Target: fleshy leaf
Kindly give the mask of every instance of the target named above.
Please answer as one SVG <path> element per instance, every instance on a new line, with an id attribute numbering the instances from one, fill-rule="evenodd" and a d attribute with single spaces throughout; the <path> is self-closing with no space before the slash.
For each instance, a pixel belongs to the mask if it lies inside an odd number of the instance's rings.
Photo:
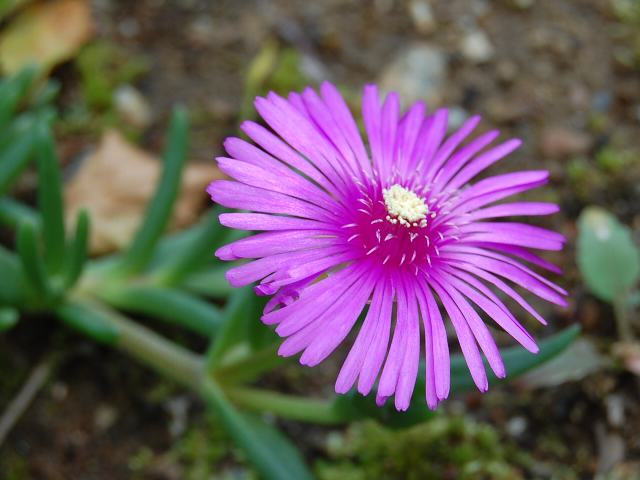
<path id="1" fill-rule="evenodd" d="M 236 290 L 229 300 L 222 314 L 222 327 L 212 343 L 207 354 L 207 368 L 210 370 L 217 366 L 222 359 L 224 355 L 232 346 L 241 341 L 248 335 L 248 322 L 258 322 L 255 312 L 255 295 L 249 286 L 241 289 Z"/>
<path id="2" fill-rule="evenodd" d="M 93 339 L 105 344 L 114 345 L 119 338 L 119 331 L 104 318 L 104 314 L 100 310 L 93 308 L 90 304 L 77 302 L 73 303 L 70 302 L 60 305 L 55 312 L 60 319 L 71 328 Z"/>
<path id="3" fill-rule="evenodd" d="M 217 299 L 221 298 L 225 298 L 232 294 L 235 290 L 229 283 L 225 277 L 228 267 L 224 266 L 194 273 L 185 278 L 183 285 L 186 289 L 200 295 Z"/>
<path id="4" fill-rule="evenodd" d="M 0 132 L 4 131 L 16 113 L 20 104 L 32 85 L 39 68 L 34 65 L 27 65 L 14 75 L 4 79 L 0 85 Z"/>
<path id="5" fill-rule="evenodd" d="M 0 245 L 0 303 L 7 305 L 18 305 L 23 301 L 24 287 L 24 280 L 22 271 L 17 257 L 11 252 Z"/>
<path id="6" fill-rule="evenodd" d="M 578 221 L 579 234 L 577 244 L 577 261 L 587 286 L 596 296 L 605 301 L 612 302 L 618 297 L 626 295 L 637 282 L 640 276 L 640 253 L 637 246 L 633 242 L 630 229 L 618 222 L 616 218 L 601 208 L 595 207 L 588 207 L 582 212 Z"/>
<path id="7" fill-rule="evenodd" d="M 23 222 L 19 227 L 17 234 L 16 245 L 18 254 L 21 261 L 25 277 L 32 291 L 40 302 L 50 297 L 52 292 L 48 277 L 42 256 L 37 245 L 36 232 L 34 225 L 28 222 Z"/>
<path id="8" fill-rule="evenodd" d="M 78 215 L 75 235 L 72 243 L 69 248 L 67 256 L 67 263 L 65 267 L 65 281 L 64 285 L 66 289 L 72 287 L 81 275 L 84 266 L 87 258 L 88 244 L 90 223 L 88 214 L 86 210 L 82 210 Z"/>
<path id="9" fill-rule="evenodd" d="M 159 238 L 162 234 L 169 220 L 172 209 L 177 196 L 183 167 L 186 157 L 188 133 L 188 121 L 186 111 L 182 109 L 176 109 L 172 118 L 168 136 L 168 141 L 164 156 L 164 168 L 161 179 L 153 199 L 147 209 L 143 223 L 139 229 L 125 257 L 125 271 L 134 272 L 146 266 L 153 253 L 154 248 Z"/>
<path id="10" fill-rule="evenodd" d="M 17 178 L 27 165 L 32 153 L 34 140 L 33 135 L 28 133 L 19 136 L 6 148 L 0 154 L 0 194 L 5 193 L 10 186 Z"/>
<path id="11" fill-rule="evenodd" d="M 428 410 L 424 397 L 425 387 L 425 373 L 424 364 L 421 364 L 412 401 L 409 409 L 405 412 L 397 412 L 393 406 L 393 402 L 389 401 L 381 408 L 376 407 L 374 394 L 364 397 L 351 390 L 347 395 L 335 397 L 334 406 L 340 415 L 345 417 L 345 421 L 349 421 L 368 417 L 376 419 L 389 426 L 396 427 L 405 427 L 426 420 L 435 413 Z M 555 357 L 567 348 L 577 337 L 580 331 L 579 326 L 575 325 L 539 342 L 540 351 L 535 355 L 518 346 L 502 349 L 502 356 L 508 375 L 507 380 L 512 380 Z M 451 394 L 459 394 L 476 389 L 463 356 L 459 353 L 451 356 Z M 491 373 L 488 373 L 490 383 L 495 383 L 499 380 Z M 491 372 L 489 367 L 485 362 L 485 370 Z"/>
<path id="12" fill-rule="evenodd" d="M 510 381 L 554 358 L 566 349 L 578 336 L 580 332 L 580 325 L 573 325 L 539 342 L 539 352 L 535 355 L 519 346 L 502 349 L 501 353 L 507 373 L 506 379 L 501 381 Z M 470 375 L 465 361 L 461 354 L 451 356 L 451 393 L 459 393 L 476 390 L 475 385 Z M 490 385 L 500 381 L 492 372 L 485 359 L 485 368 L 488 373 Z M 424 393 L 424 382 L 422 382 L 420 394 Z"/>
<path id="13" fill-rule="evenodd" d="M 19 317 L 18 311 L 12 308 L 2 307 L 0 310 L 0 332 L 3 332 L 9 330 L 17 324 Z"/>
<path id="14" fill-rule="evenodd" d="M 217 220 L 218 215 L 224 211 L 220 208 L 216 208 L 202 220 L 199 224 L 192 228 L 189 237 L 179 249 L 172 249 L 171 255 L 165 256 L 165 262 L 162 266 L 158 268 L 158 272 L 154 274 L 160 283 L 168 285 L 174 285 L 182 280 L 185 276 L 194 271 L 199 270 L 203 262 L 214 259 L 212 245 L 216 244 L 226 232 Z"/>
<path id="15" fill-rule="evenodd" d="M 43 121 L 37 126 L 37 162 L 39 180 L 38 185 L 38 203 L 42 218 L 42 232 L 45 250 L 45 261 L 50 272 L 58 272 L 63 263 L 65 248 L 65 231 L 63 211 L 62 188 L 60 170 L 54 142 L 48 125 Z"/>
<path id="16" fill-rule="evenodd" d="M 180 325 L 208 338 L 212 337 L 222 323 L 221 314 L 218 308 L 203 300 L 190 294 L 179 290 L 165 287 L 124 285 L 118 288 L 108 288 L 99 293 L 105 301 L 120 309 L 135 313 L 152 316 L 170 323 Z"/>
<path id="17" fill-rule="evenodd" d="M 207 381 L 203 390 L 207 403 L 218 416 L 229 434 L 246 454 L 248 459 L 257 469 L 264 478 L 270 480 L 299 480 L 312 479 L 313 476 L 306 466 L 300 454 L 292 443 L 276 429 L 270 426 L 257 417 L 241 413 L 229 402 L 221 389 L 212 381 Z"/>

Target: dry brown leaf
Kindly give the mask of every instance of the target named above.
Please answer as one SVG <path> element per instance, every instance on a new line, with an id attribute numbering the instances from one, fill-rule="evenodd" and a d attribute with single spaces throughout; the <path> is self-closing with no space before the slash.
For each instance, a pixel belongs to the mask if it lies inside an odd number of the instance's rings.
<path id="1" fill-rule="evenodd" d="M 13 73 L 19 70 L 27 64 L 33 62 L 38 63 L 46 72 L 55 65 L 72 57 L 83 44 L 92 37 L 94 27 L 89 2 L 85 0 L 55 0 L 35 4 L 26 8 L 2 33 L 0 37 L 0 63 L 5 73 Z"/>
<path id="2" fill-rule="evenodd" d="M 159 180 L 162 163 L 152 155 L 129 143 L 117 131 L 109 131 L 104 134 L 96 151 L 84 161 L 79 172 L 65 186 L 66 221 L 69 226 L 73 225 L 78 211 L 83 208 L 88 209 L 92 222 L 90 252 L 94 255 L 108 253 L 122 248 L 129 243 L 139 224 Z M 183 228 L 195 222 L 207 201 L 205 190 L 207 184 L 214 179 L 223 177 L 214 165 L 198 164 L 187 164 L 184 171 L 179 197 L 175 205 L 169 229 L 174 230 Z"/>

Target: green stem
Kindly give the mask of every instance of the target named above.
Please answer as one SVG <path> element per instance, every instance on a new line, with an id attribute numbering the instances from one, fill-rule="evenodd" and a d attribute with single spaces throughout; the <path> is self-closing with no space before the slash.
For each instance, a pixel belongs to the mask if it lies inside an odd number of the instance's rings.
<path id="1" fill-rule="evenodd" d="M 202 377 L 202 362 L 197 355 L 165 339 L 146 328 L 127 320 L 122 319 L 118 321 L 121 334 L 120 338 L 116 346 L 166 376 L 196 391 L 200 386 Z"/>
<path id="2" fill-rule="evenodd" d="M 304 397 L 292 396 L 269 391 L 242 387 L 227 387 L 225 391 L 229 399 L 240 407 L 260 412 L 268 412 L 283 418 L 319 424 L 330 425 L 340 424 L 348 421 L 335 410 L 331 401 L 324 400 L 310 399 Z"/>
<path id="3" fill-rule="evenodd" d="M 631 325 L 627 315 L 627 306 L 628 302 L 626 293 L 617 297 L 613 302 L 614 315 L 615 317 L 617 330 L 621 339 L 626 342 L 633 342 L 635 338 Z"/>
<path id="4" fill-rule="evenodd" d="M 203 380 L 203 363 L 200 356 L 164 338 L 153 331 L 123 316 L 101 304 L 86 301 L 67 304 L 58 310 L 58 315 L 69 325 L 87 335 L 94 337 L 99 341 L 105 342 L 105 329 L 111 329 L 114 333 L 113 337 L 106 337 L 106 342 L 130 355 L 159 373 L 195 391 L 199 391 Z M 100 317 L 94 324 L 101 322 L 105 324 L 95 329 L 87 328 L 82 322 L 92 318 Z M 94 335 L 93 331 L 102 332 Z"/>
<path id="5" fill-rule="evenodd" d="M 270 345 L 250 355 L 228 365 L 222 365 L 212 372 L 216 379 L 221 383 L 225 384 L 230 383 L 235 384 L 248 382 L 253 380 L 265 371 L 269 371 L 289 361 L 290 357 L 282 357 L 277 355 L 278 345 Z"/>

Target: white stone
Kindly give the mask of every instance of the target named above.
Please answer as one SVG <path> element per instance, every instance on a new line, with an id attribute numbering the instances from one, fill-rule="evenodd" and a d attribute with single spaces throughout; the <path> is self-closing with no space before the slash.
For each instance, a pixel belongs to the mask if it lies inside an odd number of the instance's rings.
<path id="1" fill-rule="evenodd" d="M 436 23 L 430 3 L 428 0 L 412 0 L 409 4 L 409 11 L 415 27 L 419 33 L 425 34 L 432 33 L 436 28 Z"/>
<path id="2" fill-rule="evenodd" d="M 114 101 L 116 110 L 124 121 L 136 128 L 146 128 L 152 122 L 152 115 L 150 106 L 144 96 L 136 89 L 129 85 L 123 85 L 114 92 Z"/>
<path id="3" fill-rule="evenodd" d="M 460 48 L 462 53 L 465 58 L 475 63 L 483 63 L 492 59 L 494 55 L 494 48 L 486 34 L 480 30 L 474 30 L 463 37 Z"/>
<path id="4" fill-rule="evenodd" d="M 433 45 L 426 43 L 418 43 L 401 52 L 397 58 L 391 62 L 387 68 L 381 74 L 379 83 L 382 90 L 386 92 L 395 91 L 399 93 L 403 104 L 406 107 L 419 100 L 425 100 L 431 108 L 441 103 L 446 86 L 447 70 L 447 57 L 443 52 Z"/>

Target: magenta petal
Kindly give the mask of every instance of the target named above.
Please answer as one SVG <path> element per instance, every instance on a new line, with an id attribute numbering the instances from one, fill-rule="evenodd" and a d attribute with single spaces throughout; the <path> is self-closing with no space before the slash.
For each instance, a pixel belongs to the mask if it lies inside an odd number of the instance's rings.
<path id="1" fill-rule="evenodd" d="M 479 390 L 484 391 L 488 390 L 488 380 L 482 359 L 475 339 L 463 315 L 452 300 L 447 290 L 441 287 L 437 282 L 433 281 L 431 285 L 440 298 L 445 308 L 454 327 L 463 354 L 474 382 Z"/>
<path id="2" fill-rule="evenodd" d="M 360 373 L 366 357 L 367 352 L 375 338 L 376 328 L 379 323 L 383 299 L 384 289 L 384 283 L 376 285 L 374 289 L 370 306 L 359 333 L 346 359 L 343 364 L 336 381 L 335 388 L 337 393 L 347 393 L 352 387 Z"/>
<path id="3" fill-rule="evenodd" d="M 396 408 L 400 411 L 408 410 L 415 385 L 418 370 L 420 354 L 420 327 L 416 296 L 412 293 L 407 293 L 407 305 L 406 342 L 401 366 L 396 387 L 395 402 Z"/>
<path id="4" fill-rule="evenodd" d="M 219 215 L 221 224 L 234 229 L 259 232 L 216 249 L 216 257 L 226 261 L 241 261 L 226 273 L 233 286 L 253 284 L 256 295 L 270 296 L 261 319 L 284 338 L 279 350 L 280 355 L 301 354 L 300 363 L 314 367 L 333 353 L 348 337 L 366 310 L 362 325 L 335 381 L 335 391 L 346 394 L 357 382 L 357 392 L 369 395 L 377 381 L 376 403 L 381 406 L 392 396 L 397 410 L 408 409 L 415 385 L 424 335 L 425 397 L 427 407 L 433 409 L 450 394 L 450 354 L 443 313 L 449 317 L 474 381 L 482 392 L 489 388 L 482 355 L 499 378 L 507 374 L 498 349 L 483 319 L 489 317 L 532 353 L 539 347 L 501 297 L 507 295 L 542 324 L 546 321 L 524 298 L 519 288 L 557 305 L 566 306 L 566 291 L 533 269 L 538 267 L 557 274 L 561 270 L 533 250 L 562 250 L 565 240 L 561 234 L 525 223 L 500 220 L 512 216 L 548 215 L 559 211 L 555 204 L 527 201 L 500 202 L 514 195 L 540 187 L 550 179 L 547 171 L 522 171 L 472 180 L 522 144 L 515 138 L 490 147 L 499 134 L 496 130 L 472 137 L 481 117 L 472 115 L 458 130 L 448 136 L 449 111 L 443 107 L 430 114 L 420 101 L 401 112 L 399 94 L 392 92 L 382 99 L 375 85 L 365 86 L 362 99 L 362 117 L 368 140 L 367 146 L 344 99 L 334 85 L 324 81 L 319 91 L 309 88 L 283 96 L 272 93 L 254 103 L 264 125 L 245 121 L 241 128 L 254 143 L 233 137 L 223 143 L 229 156 L 216 158 L 221 171 L 232 179 L 212 181 L 207 190 L 214 202 L 241 211 Z"/>
<path id="5" fill-rule="evenodd" d="M 426 175 L 429 178 L 434 178 L 437 174 L 442 166 L 462 141 L 473 131 L 480 121 L 480 116 L 472 116 L 471 118 L 467 119 L 461 127 L 443 143 L 441 147 L 437 151 L 432 162 L 429 165 Z"/>
<path id="6" fill-rule="evenodd" d="M 447 184 L 446 188 L 456 189 L 465 184 L 479 173 L 497 161 L 503 158 L 516 149 L 520 147 L 522 141 L 518 139 L 511 139 L 489 150 L 473 160 L 466 166 Z"/>
<path id="7" fill-rule="evenodd" d="M 505 367 L 496 344 L 487 327 L 477 313 L 460 293 L 458 288 L 460 284 L 453 282 L 451 277 L 447 278 L 443 273 L 440 281 L 440 285 L 447 284 L 447 292 L 471 331 L 482 351 L 487 359 L 489 364 L 497 377 L 502 379 L 506 374 Z"/>
<path id="8" fill-rule="evenodd" d="M 358 382 L 358 392 L 364 395 L 368 394 L 371 390 L 385 359 L 389 341 L 391 326 L 393 304 L 395 292 L 389 281 L 387 281 L 384 287 L 384 293 L 381 302 L 380 314 L 373 337 L 373 341 L 365 356 Z"/>

